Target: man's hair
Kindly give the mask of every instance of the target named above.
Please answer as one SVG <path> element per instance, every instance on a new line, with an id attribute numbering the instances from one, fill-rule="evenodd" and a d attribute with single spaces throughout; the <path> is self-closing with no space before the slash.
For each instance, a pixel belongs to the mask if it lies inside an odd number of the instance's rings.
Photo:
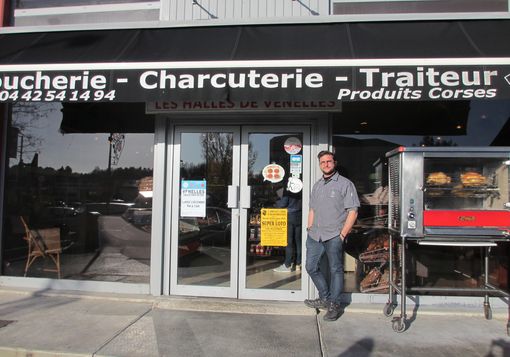
<path id="1" fill-rule="evenodd" d="M 331 155 L 336 162 L 335 154 L 330 151 L 326 150 L 323 150 L 319 152 L 317 157 L 318 157 L 319 161 L 323 156 L 327 155 Z"/>

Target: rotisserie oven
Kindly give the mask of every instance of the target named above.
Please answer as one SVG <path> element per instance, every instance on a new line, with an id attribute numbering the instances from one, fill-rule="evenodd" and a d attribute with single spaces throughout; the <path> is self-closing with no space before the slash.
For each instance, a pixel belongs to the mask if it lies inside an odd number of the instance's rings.
<path id="1" fill-rule="evenodd" d="M 416 238 L 461 236 L 467 238 L 471 236 L 479 238 L 484 237 L 508 237 L 510 229 L 510 195 L 509 191 L 510 181 L 510 147 L 401 147 L 388 153 L 390 189 L 389 229 L 403 236 Z"/>

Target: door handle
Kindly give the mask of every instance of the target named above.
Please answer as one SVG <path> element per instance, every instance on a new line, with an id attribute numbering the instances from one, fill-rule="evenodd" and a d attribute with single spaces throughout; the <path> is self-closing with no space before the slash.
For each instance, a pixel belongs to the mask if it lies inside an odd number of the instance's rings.
<path id="1" fill-rule="evenodd" d="M 232 185 L 228 185 L 228 192 L 227 207 L 230 208 L 236 208 L 238 207 L 239 197 L 239 186 Z"/>
<path id="2" fill-rule="evenodd" d="M 251 186 L 246 186 L 241 189 L 240 206 L 240 208 L 247 209 L 251 208 Z"/>

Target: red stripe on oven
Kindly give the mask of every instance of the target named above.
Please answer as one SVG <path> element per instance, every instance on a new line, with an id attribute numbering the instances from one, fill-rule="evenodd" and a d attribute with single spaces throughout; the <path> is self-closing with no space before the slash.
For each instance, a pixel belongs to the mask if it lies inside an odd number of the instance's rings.
<path id="1" fill-rule="evenodd" d="M 447 210 L 432 210 L 428 211 L 424 211 L 424 226 L 463 227 L 499 227 L 506 228 L 510 227 L 510 211 L 490 211 L 468 210 L 457 211 Z"/>

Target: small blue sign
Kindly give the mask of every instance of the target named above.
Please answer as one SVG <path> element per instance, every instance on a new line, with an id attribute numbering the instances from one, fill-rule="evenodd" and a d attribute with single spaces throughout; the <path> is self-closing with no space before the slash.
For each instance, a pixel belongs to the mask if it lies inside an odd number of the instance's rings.
<path id="1" fill-rule="evenodd" d="M 302 163 L 302 155 L 291 155 L 290 158 L 290 162 L 293 163 Z"/>

